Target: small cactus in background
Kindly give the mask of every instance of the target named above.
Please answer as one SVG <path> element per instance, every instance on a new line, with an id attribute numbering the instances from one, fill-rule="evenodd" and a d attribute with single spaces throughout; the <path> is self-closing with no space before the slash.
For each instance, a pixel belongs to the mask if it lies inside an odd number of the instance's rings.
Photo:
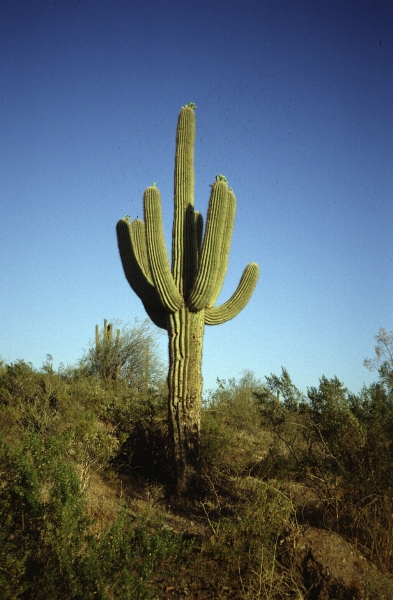
<path id="1" fill-rule="evenodd" d="M 172 264 L 170 265 L 163 232 L 160 193 L 155 183 L 144 192 L 144 221 L 137 219 L 131 222 L 129 218 L 121 219 L 117 225 L 118 245 L 124 271 L 129 284 L 142 301 L 148 315 L 156 325 L 167 330 L 169 338 L 169 423 L 175 467 L 176 490 L 179 497 L 196 497 L 200 476 L 200 425 L 202 382 L 201 367 L 204 326 L 223 323 L 233 318 L 244 308 L 251 296 L 259 275 L 259 266 L 252 262 L 246 267 L 236 290 L 229 300 L 219 306 L 215 306 L 223 284 L 227 267 L 236 207 L 236 198 L 224 175 L 218 175 L 212 186 L 204 235 L 202 215 L 194 209 L 194 176 L 195 104 L 182 107 L 178 120 L 176 142 L 174 198 L 174 218 L 172 236 Z"/>
<path id="2" fill-rule="evenodd" d="M 119 377 L 121 366 L 119 359 L 119 352 L 118 352 L 120 336 L 120 329 L 117 329 L 115 340 L 113 342 L 113 326 L 111 323 L 107 324 L 107 320 L 105 318 L 102 335 L 100 337 L 99 327 L 96 323 L 95 332 L 95 355 L 96 361 L 99 366 L 98 369 L 101 373 L 102 379 L 111 379 L 115 380 Z"/>

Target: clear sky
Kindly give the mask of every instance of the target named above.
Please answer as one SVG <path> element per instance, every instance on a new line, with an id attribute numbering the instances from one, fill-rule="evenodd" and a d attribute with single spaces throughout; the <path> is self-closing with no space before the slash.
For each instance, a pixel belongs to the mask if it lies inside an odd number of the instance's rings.
<path id="1" fill-rule="evenodd" d="M 251 369 L 259 379 L 286 368 L 299 389 L 318 384 L 320 376 L 337 377 L 354 393 L 377 378 L 365 370 L 362 359 L 373 356 L 374 336 L 380 327 L 392 330 L 393 220 L 393 3 L 389 0 L 206 0 L 191 2 L 176 0 L 3 0 L 0 9 L 0 141 L 1 255 L 0 356 L 8 362 L 23 359 L 40 368 L 49 352 L 55 363 L 75 364 L 105 318 L 132 322 L 146 318 L 142 305 L 125 280 L 117 248 L 115 223 L 127 214 L 141 219 L 143 190 L 154 181 L 162 192 L 165 230 L 169 244 L 173 210 L 173 178 L 176 122 L 181 105 L 195 101 L 197 125 L 195 157 L 196 183 L 195 206 L 205 214 L 210 190 L 216 174 L 224 174 L 237 195 L 238 206 L 227 277 L 219 303 L 231 296 L 247 263 L 256 261 L 262 273 L 251 301 L 239 316 L 224 325 L 205 328 L 203 368 L 205 388 L 215 387 L 216 378 L 239 377 L 244 369 Z M 166 353 L 165 334 L 160 340 Z"/>

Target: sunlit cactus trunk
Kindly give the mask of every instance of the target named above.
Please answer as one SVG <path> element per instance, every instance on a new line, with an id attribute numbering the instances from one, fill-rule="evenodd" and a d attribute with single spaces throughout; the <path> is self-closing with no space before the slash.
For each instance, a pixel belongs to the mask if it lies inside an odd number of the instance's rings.
<path id="1" fill-rule="evenodd" d="M 169 348 L 169 372 L 168 376 L 169 398 L 169 424 L 172 441 L 172 447 L 178 496 L 194 497 L 198 490 L 200 477 L 200 432 L 201 410 L 202 378 L 201 369 L 204 322 L 204 311 L 190 312 L 186 306 L 179 311 L 168 316 Z"/>
<path id="2" fill-rule="evenodd" d="M 223 323 L 236 316 L 248 302 L 258 279 L 259 267 L 254 263 L 247 265 L 236 290 L 229 300 L 219 306 L 215 306 L 223 284 L 227 267 L 236 207 L 236 199 L 224 176 L 219 175 L 212 186 L 205 231 L 201 215 L 194 210 L 194 174 L 195 106 L 191 103 L 181 109 L 177 126 L 174 193 L 174 217 L 172 237 L 172 264 L 170 265 L 163 234 L 160 192 L 154 184 L 144 192 L 144 221 L 137 219 L 131 222 L 128 217 L 119 221 L 117 225 L 118 245 L 125 274 L 128 282 L 141 299 L 148 315 L 156 325 L 167 330 L 169 338 L 168 411 L 177 493 L 180 498 L 195 498 L 198 492 L 200 477 L 200 427 L 202 388 L 201 362 L 204 326 Z"/>

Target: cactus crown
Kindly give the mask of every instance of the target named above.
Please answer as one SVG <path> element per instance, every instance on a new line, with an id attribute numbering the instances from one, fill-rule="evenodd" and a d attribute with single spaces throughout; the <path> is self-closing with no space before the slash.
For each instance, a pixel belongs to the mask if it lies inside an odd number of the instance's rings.
<path id="1" fill-rule="evenodd" d="M 194 210 L 194 179 L 195 103 L 190 103 L 181 109 L 178 121 L 176 141 L 174 195 L 174 217 L 172 235 L 172 260 L 170 265 L 163 234 L 160 193 L 155 183 L 144 192 L 144 222 L 137 219 L 131 223 L 127 217 L 119 222 L 117 226 L 119 248 L 125 274 L 131 286 L 140 297 L 149 315 L 156 324 L 165 328 L 167 315 L 176 312 L 185 306 L 192 312 L 205 311 L 205 324 L 218 324 L 234 317 L 247 303 L 255 286 L 259 272 L 258 266 L 253 262 L 246 268 L 237 289 L 231 298 L 219 308 L 214 306 L 220 293 L 226 272 L 236 209 L 236 198 L 224 175 L 217 175 L 211 189 L 206 225 L 203 233 L 203 220 L 199 212 Z"/>
<path id="2" fill-rule="evenodd" d="M 216 175 L 215 180 L 218 181 L 223 181 L 227 183 L 227 179 L 224 175 L 220 174 L 221 175 Z"/>
<path id="3" fill-rule="evenodd" d="M 190 103 L 182 107 L 182 109 L 185 108 L 190 108 L 194 110 L 197 108 L 196 104 L 192 102 L 190 102 Z"/>

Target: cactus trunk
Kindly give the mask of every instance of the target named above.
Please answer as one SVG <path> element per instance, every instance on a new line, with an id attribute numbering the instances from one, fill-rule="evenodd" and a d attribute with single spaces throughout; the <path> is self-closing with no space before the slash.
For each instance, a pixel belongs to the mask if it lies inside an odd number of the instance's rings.
<path id="1" fill-rule="evenodd" d="M 169 398 L 168 406 L 169 412 L 169 429 L 171 437 L 177 489 L 177 494 L 182 497 L 194 498 L 198 490 L 200 478 L 200 432 L 201 410 L 202 378 L 201 368 L 204 325 L 204 311 L 192 312 L 186 307 L 168 316 L 169 352 L 169 372 L 168 376 Z"/>
<path id="2" fill-rule="evenodd" d="M 163 234 L 160 192 L 154 184 L 144 192 L 144 222 L 137 219 L 130 223 L 128 216 L 117 223 L 118 246 L 126 278 L 134 291 L 140 297 L 149 316 L 156 325 L 168 331 L 169 338 L 168 413 L 177 493 L 180 498 L 195 498 L 198 491 L 201 464 L 200 445 L 200 430 L 202 383 L 201 367 L 204 326 L 223 323 L 236 316 L 246 305 L 255 287 L 259 273 L 259 266 L 251 262 L 245 269 L 235 292 L 224 304 L 215 306 L 223 284 L 227 266 L 236 207 L 236 199 L 224 176 L 217 176 L 211 192 L 205 231 L 201 215 L 194 210 L 194 170 L 193 166 L 195 131 L 195 105 L 191 103 L 182 108 L 178 119 L 175 162 L 174 217 L 172 236 L 172 261 L 170 265 Z"/>

